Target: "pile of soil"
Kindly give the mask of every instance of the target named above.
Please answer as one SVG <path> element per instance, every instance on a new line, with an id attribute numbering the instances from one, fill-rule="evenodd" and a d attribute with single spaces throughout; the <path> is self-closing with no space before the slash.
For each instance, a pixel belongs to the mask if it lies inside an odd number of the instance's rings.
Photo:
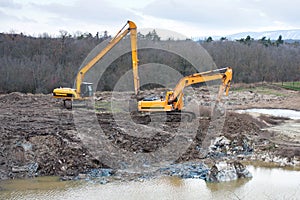
<path id="1" fill-rule="evenodd" d="M 82 144 L 76 134 L 71 111 L 61 109 L 61 104 L 52 99 L 51 95 L 38 95 L 15 93 L 0 96 L 0 117 L 1 123 L 0 128 L 1 132 L 0 137 L 0 178 L 2 179 L 40 175 L 76 175 L 80 171 L 85 170 L 89 168 L 102 167 L 101 163 L 93 158 L 87 150 Z M 33 170 L 30 166 L 35 166 Z"/>
<path id="2" fill-rule="evenodd" d="M 0 179 L 17 178 L 32 176 L 54 175 L 63 176 L 74 177 L 83 172 L 95 168 L 110 167 L 105 164 L 101 157 L 97 157 L 91 150 L 82 140 L 79 136 L 73 118 L 73 111 L 63 108 L 61 101 L 53 99 L 51 95 L 11 93 L 0 95 L 0 118 L 1 122 L 0 127 Z M 259 154 L 266 152 L 279 156 L 299 159 L 300 155 L 299 146 L 288 142 L 282 143 L 272 140 L 274 133 L 266 131 L 262 131 L 264 124 L 248 115 L 231 112 L 227 112 L 223 128 L 215 132 L 214 136 L 218 137 L 223 136 L 229 141 L 228 147 L 218 147 L 218 153 L 214 152 L 210 149 L 208 154 L 203 156 L 202 149 L 203 136 L 209 131 L 210 117 L 204 117 L 197 118 L 199 124 L 196 134 L 187 150 L 175 161 L 179 163 L 184 161 L 201 160 L 207 163 L 211 163 L 219 159 L 241 159 L 248 160 Z M 132 115 L 135 123 L 123 123 L 124 127 L 120 128 L 114 119 L 113 115 L 108 112 L 100 112 L 96 114 L 98 122 L 107 137 L 115 147 L 131 152 L 151 153 L 162 147 L 166 146 L 176 136 L 175 134 L 178 129 L 178 118 L 161 124 L 157 128 L 152 124 L 150 128 L 146 118 Z M 112 94 L 108 92 L 103 92 L 99 101 L 106 101 Z M 139 136 L 132 135 L 131 130 L 138 130 Z M 154 130 L 149 137 L 148 133 L 150 129 Z M 258 155 L 256 159 L 262 159 Z M 235 106 L 233 102 L 232 108 Z"/>

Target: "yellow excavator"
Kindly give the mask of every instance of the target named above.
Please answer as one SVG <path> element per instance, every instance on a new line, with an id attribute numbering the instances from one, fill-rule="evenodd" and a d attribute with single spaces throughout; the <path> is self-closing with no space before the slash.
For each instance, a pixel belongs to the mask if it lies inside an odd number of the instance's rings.
<path id="1" fill-rule="evenodd" d="M 183 100 L 184 95 L 183 91 L 186 87 L 194 84 L 216 80 L 221 79 L 223 83 L 220 85 L 216 103 L 220 103 L 224 90 L 227 96 L 228 94 L 232 78 L 232 70 L 231 66 L 226 68 L 218 69 L 200 73 L 196 73 L 182 78 L 180 79 L 175 88 L 171 91 L 167 91 L 165 97 L 157 98 L 146 98 L 138 102 L 138 111 L 143 112 L 149 113 L 155 115 L 159 115 L 163 113 L 174 115 L 180 115 L 188 121 L 192 120 L 197 116 L 192 112 L 182 111 L 184 105 Z"/>
<path id="2" fill-rule="evenodd" d="M 53 90 L 53 97 L 55 98 L 62 99 L 66 108 L 66 101 L 70 101 L 79 100 L 85 100 L 91 98 L 93 95 L 93 83 L 84 82 L 84 77 L 87 72 L 104 56 L 123 38 L 130 32 L 131 47 L 132 51 L 132 62 L 134 82 L 135 94 L 139 93 L 138 92 L 139 86 L 138 66 L 137 47 L 137 28 L 134 22 L 128 21 L 119 32 L 115 36 L 103 50 L 99 53 L 90 61 L 83 67 L 78 71 L 76 78 L 76 85 L 75 83 L 76 88 L 57 88 Z M 128 28 L 126 30 L 125 28 L 128 24 Z"/>
<path id="3" fill-rule="evenodd" d="M 228 68 L 219 69 L 190 75 L 181 79 L 173 90 L 166 93 L 165 98 L 156 99 L 150 98 L 146 98 L 138 102 L 138 109 L 140 112 L 161 113 L 165 112 L 173 114 L 179 114 L 185 116 L 190 120 L 194 118 L 195 114 L 191 112 L 183 112 L 182 110 L 184 105 L 183 100 L 183 90 L 184 88 L 193 84 L 209 81 L 221 79 L 222 83 L 219 90 L 217 101 L 218 103 L 221 99 L 222 95 L 225 89 L 227 96 L 229 90 L 232 77 L 232 68 L 228 67 Z M 99 53 L 89 62 L 82 68 L 81 68 L 77 74 L 76 79 L 75 89 L 71 88 L 57 88 L 53 90 L 53 97 L 64 100 L 63 101 L 66 108 L 66 101 L 70 101 L 72 106 L 73 100 L 85 100 L 93 97 L 93 84 L 83 81 L 86 73 L 122 39 L 130 32 L 130 36 L 132 53 L 132 62 L 135 94 L 138 94 L 140 85 L 138 73 L 137 41 L 137 28 L 134 22 L 128 21 L 103 50 Z M 124 28 L 128 25 L 127 29 Z"/>

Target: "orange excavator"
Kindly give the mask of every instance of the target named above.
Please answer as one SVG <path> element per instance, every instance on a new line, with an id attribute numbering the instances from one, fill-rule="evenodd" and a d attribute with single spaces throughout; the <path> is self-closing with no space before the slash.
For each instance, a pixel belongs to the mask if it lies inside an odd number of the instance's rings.
<path id="1" fill-rule="evenodd" d="M 119 32 L 115 36 L 104 49 L 100 52 L 89 62 L 85 66 L 81 68 L 77 74 L 76 79 L 76 85 L 75 83 L 76 88 L 57 88 L 53 90 L 53 97 L 55 98 L 62 99 L 65 107 L 70 107 L 66 105 L 66 101 L 71 102 L 71 108 L 73 100 L 87 100 L 93 96 L 93 83 L 84 82 L 84 78 L 86 73 L 104 56 L 122 39 L 130 32 L 131 47 L 132 51 L 132 62 L 134 81 L 135 94 L 138 94 L 139 83 L 138 68 L 137 70 L 138 65 L 137 48 L 137 28 L 134 22 L 128 21 Z M 128 24 L 128 28 L 126 30 L 125 28 Z"/>
<path id="2" fill-rule="evenodd" d="M 188 86 L 198 83 L 206 82 L 221 79 L 223 83 L 220 85 L 216 103 L 220 103 L 224 90 L 227 96 L 228 94 L 232 78 L 232 70 L 231 66 L 226 68 L 218 69 L 200 73 L 196 73 L 182 78 L 180 79 L 175 88 L 171 91 L 167 91 L 167 92 L 164 98 L 146 98 L 138 102 L 138 109 L 140 112 L 144 112 L 156 115 L 161 115 L 159 114 L 165 113 L 173 115 L 180 115 L 188 121 L 192 120 L 197 116 L 192 112 L 182 111 L 183 107 L 184 107 L 183 98 L 184 95 L 183 90 Z"/>

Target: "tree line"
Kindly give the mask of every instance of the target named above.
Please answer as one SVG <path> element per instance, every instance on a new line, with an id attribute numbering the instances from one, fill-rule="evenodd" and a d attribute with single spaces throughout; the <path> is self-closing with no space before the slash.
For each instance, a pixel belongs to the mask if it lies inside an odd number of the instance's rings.
<path id="1" fill-rule="evenodd" d="M 0 92 L 4 93 L 9 92 L 17 91 L 29 93 L 50 93 L 56 87 L 62 86 L 67 87 L 72 87 L 79 67 L 90 51 L 100 43 L 111 37 L 105 32 L 101 36 L 98 32 L 95 36 L 89 33 L 71 35 L 65 31 L 60 31 L 60 36 L 56 37 L 50 37 L 47 33 L 36 37 L 32 37 L 21 34 L 8 34 L 0 33 Z M 242 40 L 230 41 L 225 38 L 217 41 L 209 40 L 200 42 L 202 45 L 212 57 L 218 67 L 231 66 L 234 68 L 234 81 L 247 83 L 265 81 L 275 82 L 282 81 L 299 81 L 300 63 L 300 47 L 299 43 L 285 43 L 282 38 L 275 43 L 264 38 L 260 40 L 253 40 L 250 36 Z M 185 76 L 195 72 L 190 63 L 175 55 L 171 55 L 166 52 L 148 51 L 139 50 L 139 58 L 141 63 L 153 62 L 162 63 L 173 67 Z M 106 75 L 101 77 L 97 90 L 109 90 L 113 89 L 114 84 L 122 74 L 131 67 L 131 59 L 130 54 L 126 54 L 112 63 Z M 145 35 L 139 33 L 138 38 L 160 42 L 160 38 L 154 30 Z M 125 69 L 118 66 L 127 66 Z M 115 69 L 124 69 L 119 71 Z"/>
<path id="2" fill-rule="evenodd" d="M 208 51 L 213 58 L 217 66 L 232 66 L 234 69 L 234 82 L 240 82 L 249 83 L 265 81 L 270 82 L 299 81 L 300 77 L 299 75 L 300 69 L 300 46 L 299 42 L 287 43 L 283 42 L 282 36 L 279 36 L 277 40 L 273 41 L 264 37 L 258 40 L 255 40 L 249 36 L 246 37 L 239 40 L 233 41 L 224 40 L 216 41 L 209 41 L 201 42 L 202 46 Z"/>

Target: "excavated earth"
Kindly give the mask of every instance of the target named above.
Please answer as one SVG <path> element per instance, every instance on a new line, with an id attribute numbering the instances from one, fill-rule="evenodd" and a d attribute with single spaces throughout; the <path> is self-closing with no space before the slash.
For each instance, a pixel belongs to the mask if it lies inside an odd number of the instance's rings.
<path id="1" fill-rule="evenodd" d="M 59 100 L 53 99 L 51 95 L 35 94 L 9 93 L 11 94 L 0 94 L 0 179 L 18 178 L 34 176 L 55 175 L 63 177 L 74 177 L 88 170 L 98 168 L 109 168 L 105 159 L 111 159 L 97 156 L 87 143 L 83 142 L 78 132 L 74 118 L 73 111 L 64 108 Z M 249 108 L 288 108 L 300 111 L 300 92 L 286 90 L 273 86 L 265 86 L 270 92 L 265 93 L 254 89 L 258 86 L 254 85 L 231 91 L 229 96 L 224 99 L 226 111 L 221 129 L 211 129 L 210 125 L 213 118 L 210 113 L 210 106 L 213 98 L 207 90 L 201 89 L 190 98 L 190 104 L 197 100 L 201 115 L 196 119 L 197 123 L 196 133 L 190 142 L 187 148 L 174 162 L 179 163 L 189 161 L 199 161 L 209 165 L 222 160 L 238 160 L 243 162 L 252 161 L 277 162 L 281 165 L 290 165 L 299 166 L 300 154 L 300 141 L 294 140 L 289 136 L 281 133 L 268 131 L 267 128 L 276 124 L 284 123 L 286 119 L 267 116 L 262 116 L 255 118 L 247 114 L 238 114 L 233 110 Z M 111 109 L 106 105 L 112 100 L 121 102 L 118 106 L 122 105 L 122 98 L 112 98 L 111 92 L 99 92 L 95 101 L 97 120 L 106 136 L 114 147 L 133 153 L 150 153 L 162 148 L 172 141 L 178 132 L 180 119 L 175 117 L 156 125 L 149 123 L 149 117 L 134 113 L 130 114 L 134 122 L 126 122 L 126 120 L 115 119 Z M 210 131 L 214 131 L 207 154 L 203 154 L 203 139 Z M 148 95 L 161 92 L 161 90 L 146 91 L 142 95 Z M 118 112 L 122 113 L 122 109 L 115 109 L 114 113 Z M 94 130 L 87 127 L 87 132 Z M 186 127 L 192 127 L 188 123 Z"/>

